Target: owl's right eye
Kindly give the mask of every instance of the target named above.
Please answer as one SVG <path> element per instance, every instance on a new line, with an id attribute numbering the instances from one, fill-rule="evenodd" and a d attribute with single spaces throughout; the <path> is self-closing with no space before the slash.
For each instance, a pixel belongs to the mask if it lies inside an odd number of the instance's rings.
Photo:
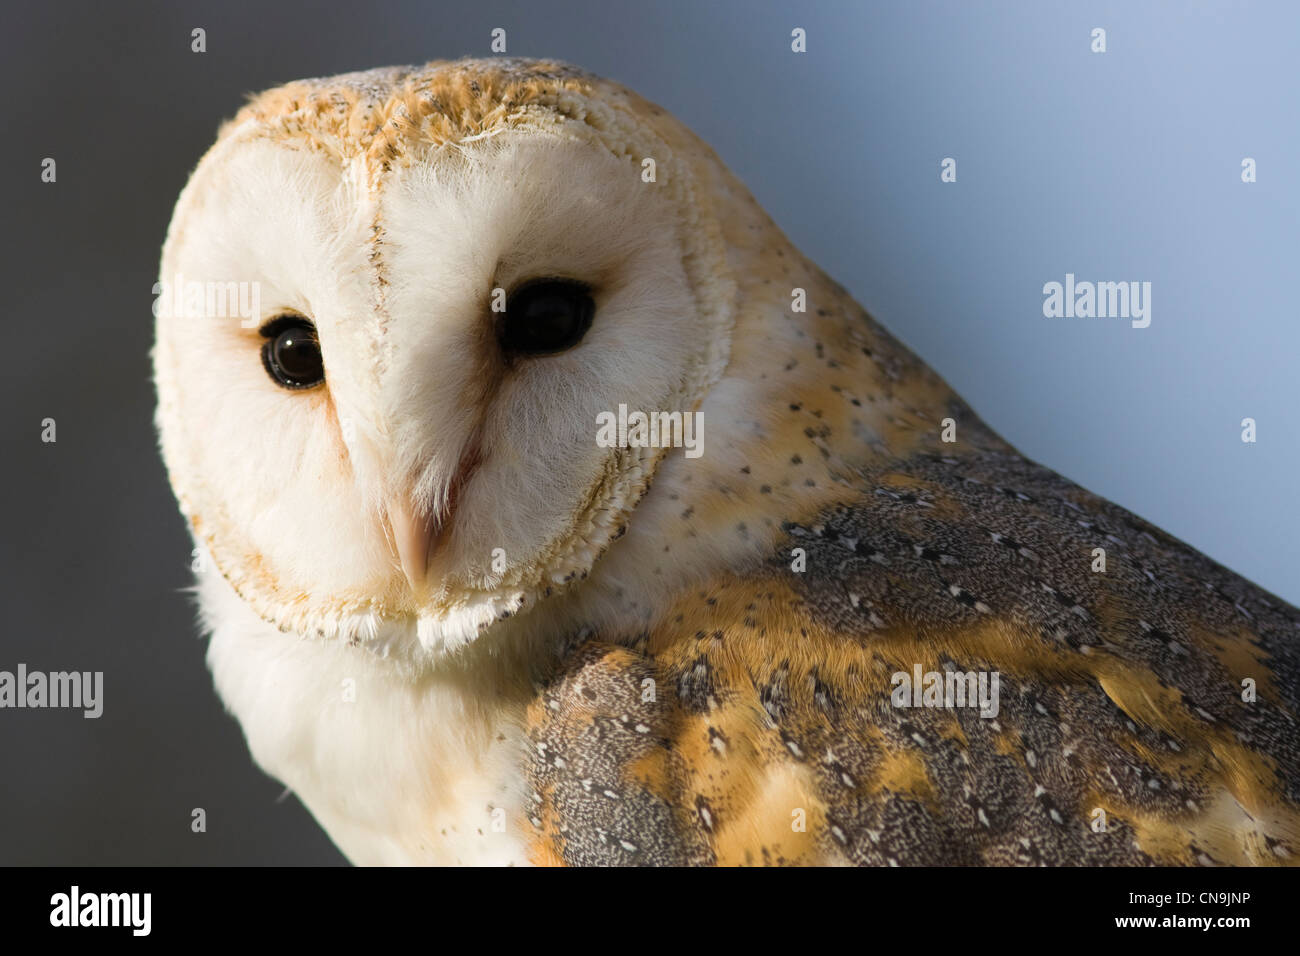
<path id="1" fill-rule="evenodd" d="M 299 315 L 284 315 L 274 319 L 261 328 L 260 333 L 266 340 L 261 349 L 263 365 L 274 382 L 287 389 L 308 389 L 324 382 L 323 360 L 315 327 L 308 319 Z"/>

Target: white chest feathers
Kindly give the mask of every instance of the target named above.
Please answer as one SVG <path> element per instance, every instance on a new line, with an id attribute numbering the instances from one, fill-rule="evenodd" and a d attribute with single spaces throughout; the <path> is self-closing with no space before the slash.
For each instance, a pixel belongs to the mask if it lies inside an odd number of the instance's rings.
<path id="1" fill-rule="evenodd" d="M 253 615 L 219 576 L 212 573 L 200 585 L 205 618 L 213 630 L 207 658 L 220 696 L 241 724 L 257 764 L 296 793 L 350 861 L 362 865 L 502 865 L 527 863 L 520 821 L 519 732 L 515 722 L 479 703 L 494 695 L 478 691 L 469 678 L 434 675 L 410 679 L 395 662 L 366 649 L 283 634 Z"/>

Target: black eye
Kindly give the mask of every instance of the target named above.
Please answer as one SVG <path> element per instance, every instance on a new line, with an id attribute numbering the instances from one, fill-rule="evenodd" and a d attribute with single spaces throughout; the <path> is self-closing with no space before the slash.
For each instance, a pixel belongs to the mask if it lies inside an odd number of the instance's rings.
<path id="1" fill-rule="evenodd" d="M 499 324 L 499 335 L 502 346 L 508 351 L 529 354 L 549 354 L 563 351 L 577 345 L 591 325 L 596 307 L 586 284 L 566 279 L 542 279 L 529 282 L 511 294 Z"/>
<path id="2" fill-rule="evenodd" d="M 307 319 L 298 315 L 284 315 L 272 320 L 259 331 L 266 339 L 261 351 L 263 364 L 271 378 L 282 387 L 290 389 L 304 389 L 314 387 L 324 381 L 323 361 L 314 325 Z"/>

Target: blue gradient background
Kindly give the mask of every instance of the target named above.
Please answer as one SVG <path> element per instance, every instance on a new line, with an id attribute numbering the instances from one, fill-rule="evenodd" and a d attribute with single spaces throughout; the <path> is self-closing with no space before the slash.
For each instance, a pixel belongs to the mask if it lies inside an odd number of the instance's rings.
<path id="1" fill-rule="evenodd" d="M 675 113 L 712 144 L 791 238 L 954 386 L 992 426 L 1028 455 L 1134 511 L 1293 603 L 1300 603 L 1300 510 L 1294 506 L 1300 343 L 1296 290 L 1300 185 L 1300 3 L 744 3 L 480 2 L 268 3 L 251 0 L 176 3 L 67 1 L 9 9 L 0 39 L 0 75 L 10 96 L 0 168 L 8 230 L 0 407 L 4 470 L 0 668 L 104 670 L 105 714 L 95 722 L 67 712 L 0 712 L 0 863 L 339 863 L 339 856 L 299 804 L 254 768 L 236 723 L 221 714 L 186 597 L 191 548 L 154 448 L 149 360 L 152 289 L 170 210 L 193 165 L 246 94 L 295 78 L 489 52 L 490 30 L 505 27 L 511 55 L 559 57 L 621 81 Z M 1151 281 L 1154 318 L 1144 331 L 1118 319 L 1044 319 L 1042 285 L 1070 272 L 1082 279 Z M 39 443 L 39 421 L 58 419 L 58 445 Z M 58 184 L 38 181 L 42 157 L 58 158 Z M 191 807 L 208 810 L 209 833 L 190 832 Z M 190 53 L 190 29 L 206 28 L 208 53 Z M 957 158 L 958 183 L 940 183 L 939 162 Z M 1240 183 L 1240 160 L 1257 159 L 1259 182 Z M 1240 420 L 1257 419 L 1259 443 L 1240 442 Z M 1090 30 L 1107 29 L 1108 53 L 1090 53 Z M 808 53 L 790 52 L 792 27 L 808 30 Z"/>

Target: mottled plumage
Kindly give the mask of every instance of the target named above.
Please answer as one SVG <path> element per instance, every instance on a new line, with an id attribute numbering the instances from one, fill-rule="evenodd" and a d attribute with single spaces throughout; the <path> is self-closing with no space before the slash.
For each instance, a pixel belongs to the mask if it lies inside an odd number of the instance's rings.
<path id="1" fill-rule="evenodd" d="M 788 526 L 781 546 L 761 572 L 713 578 L 679 600 L 627 648 L 591 640 L 575 653 L 533 707 L 535 822 L 568 862 L 604 863 L 1115 864 L 1247 864 L 1291 861 L 1295 846 L 1300 757 L 1296 731 L 1297 612 L 1152 526 L 1007 450 L 994 447 L 964 455 L 924 453 L 864 473 L 855 499 Z M 1001 712 L 991 721 L 970 710 L 892 707 L 890 674 L 911 671 L 915 661 L 932 670 L 1001 672 Z M 807 808 L 807 836 L 789 831 L 791 807 Z M 1088 557 L 1095 546 L 1108 549 L 1108 572 L 1092 573 Z M 1243 703 L 1240 681 L 1249 676 L 1262 686 L 1257 702 Z M 808 572 L 791 574 L 789 552 L 806 548 Z M 639 700 L 646 678 L 660 688 L 654 704 Z M 1090 828 L 1096 808 L 1106 811 L 1106 830 Z"/>
<path id="2" fill-rule="evenodd" d="M 1127 864 L 1294 863 L 1300 850 L 1300 613 L 1140 519 L 1020 456 L 783 236 L 708 148 L 662 111 L 616 85 L 559 64 L 489 59 L 296 83 L 256 98 L 225 130 L 178 204 L 162 272 L 219 278 L 240 249 L 300 245 L 312 263 L 268 309 L 292 305 L 316 323 L 328 378 L 310 393 L 277 392 L 255 361 L 256 334 L 217 328 L 199 348 L 191 325 L 160 319 L 157 359 L 163 450 L 184 512 L 220 572 L 199 581 L 216 682 L 262 765 L 292 786 L 355 861 L 632 864 Z M 503 277 L 579 273 L 596 288 L 597 310 L 589 337 L 565 354 L 519 361 L 498 355 L 485 302 Z M 594 410 L 649 406 L 703 413 L 705 451 L 594 448 Z M 896 707 L 893 674 L 997 671 L 1001 690 L 996 718 L 967 707 Z M 402 541 L 432 523 L 427 569 Z M 253 211 L 285 197 L 286 212 L 259 220 Z M 206 414 L 218 423 L 210 433 L 185 427 Z"/>

